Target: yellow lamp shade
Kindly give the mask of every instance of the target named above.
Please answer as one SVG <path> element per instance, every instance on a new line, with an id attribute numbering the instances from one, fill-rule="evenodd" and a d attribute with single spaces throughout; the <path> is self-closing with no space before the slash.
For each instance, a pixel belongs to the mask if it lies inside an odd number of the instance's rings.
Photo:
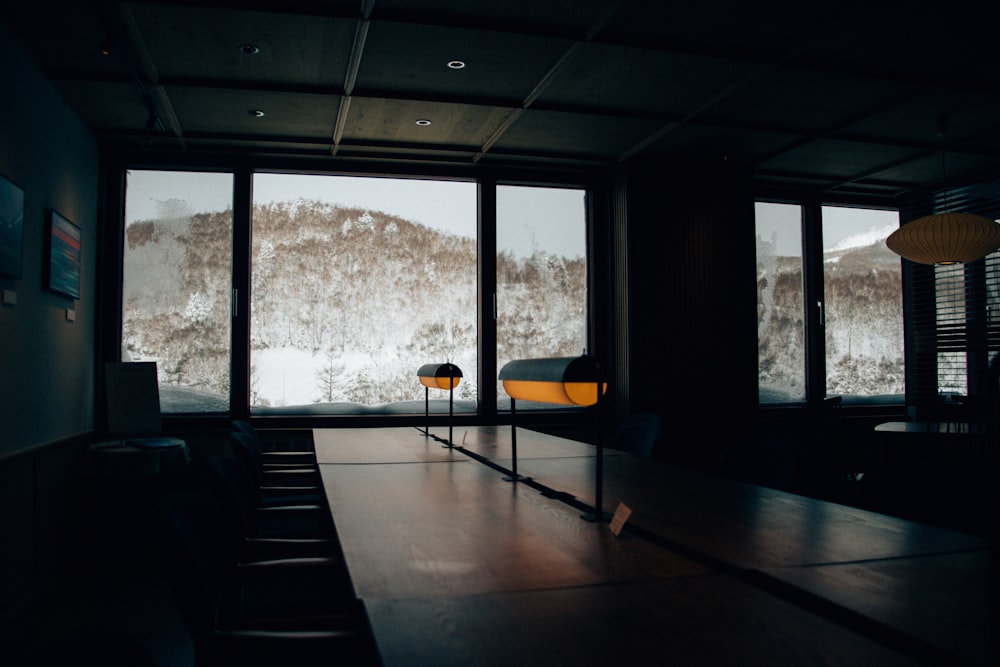
<path id="1" fill-rule="evenodd" d="M 579 357 L 531 359 L 511 361 L 500 370 L 499 377 L 507 394 L 514 399 L 569 405 L 588 406 L 596 404 L 607 388 L 607 383 L 602 381 L 599 366 L 592 357 Z"/>
<path id="2" fill-rule="evenodd" d="M 462 372 L 456 365 L 449 363 L 442 364 L 425 364 L 419 368 L 417 374 L 422 385 L 430 388 L 450 390 L 458 385 L 462 376 Z"/>
<path id="3" fill-rule="evenodd" d="M 923 264 L 950 264 L 970 262 L 980 259 L 1000 247 L 1000 224 L 986 217 L 965 213 L 943 213 L 921 217 L 900 227 L 885 240 L 889 249 L 906 259 Z"/>

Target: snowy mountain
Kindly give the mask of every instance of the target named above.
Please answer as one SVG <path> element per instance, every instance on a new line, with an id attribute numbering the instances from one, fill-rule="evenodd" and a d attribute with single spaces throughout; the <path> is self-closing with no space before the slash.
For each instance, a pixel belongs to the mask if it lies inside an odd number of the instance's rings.
<path id="1" fill-rule="evenodd" d="M 896 225 L 891 225 L 846 238 L 824 254 L 824 304 L 827 395 L 886 395 L 902 393 L 904 387 L 902 292 L 900 258 L 886 248 L 884 240 Z M 760 394 L 781 403 L 781 396 L 797 401 L 804 397 L 803 376 L 805 367 L 804 332 L 804 303 L 801 261 L 796 258 L 766 256 L 766 244 L 758 243 L 758 353 Z"/>
<path id="2" fill-rule="evenodd" d="M 475 239 L 446 233 L 382 212 L 301 200 L 253 207 L 251 335 L 251 404 L 257 407 L 349 403 L 368 406 L 422 400 L 425 392 L 416 380 L 415 370 L 424 363 L 451 361 L 462 368 L 465 376 L 456 391 L 456 400 L 476 401 L 477 336 L 477 249 Z M 228 397 L 231 293 L 231 211 L 131 224 L 126 230 L 123 355 L 158 361 L 162 384 L 191 388 Z M 523 260 L 504 253 L 498 259 L 498 325 L 503 333 L 498 356 L 508 359 L 535 354 L 558 356 L 578 354 L 585 345 L 575 324 L 583 320 L 586 297 L 586 260 L 537 253 Z"/>

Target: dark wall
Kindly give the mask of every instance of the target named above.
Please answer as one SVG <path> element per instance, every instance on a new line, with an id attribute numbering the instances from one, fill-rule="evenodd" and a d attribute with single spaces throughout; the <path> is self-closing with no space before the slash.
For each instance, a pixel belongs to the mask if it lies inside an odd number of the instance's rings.
<path id="1" fill-rule="evenodd" d="M 17 299 L 0 307 L 0 458 L 93 429 L 95 276 L 97 236 L 98 148 L 95 140 L 32 64 L 24 58 L 15 41 L 0 29 L 0 87 L 5 93 L 5 103 L 0 105 L 0 172 L 24 190 L 25 198 L 21 277 L 0 276 L 0 288 Z M 81 299 L 76 300 L 48 290 L 46 272 L 49 211 L 54 209 L 82 229 L 82 260 Z"/>
<path id="2" fill-rule="evenodd" d="M 75 556 L 73 549 L 78 503 L 77 489 L 85 438 L 94 428 L 94 350 L 95 276 L 97 234 L 98 148 L 95 140 L 18 48 L 14 39 L 0 26 L 0 90 L 4 90 L 4 103 L 0 105 L 0 172 L 25 191 L 21 276 L 0 276 L 0 288 L 7 296 L 0 308 L 0 622 L 14 616 L 48 587 Z M 45 274 L 48 210 L 54 209 L 81 228 L 83 257 L 80 300 L 75 300 L 49 291 Z"/>
<path id="3" fill-rule="evenodd" d="M 665 421 L 660 453 L 670 460 L 706 468 L 716 467 L 726 448 L 753 437 L 757 401 L 756 330 L 754 279 L 755 254 L 753 206 L 750 171 L 727 163 L 707 165 L 637 162 L 629 166 L 625 179 L 628 207 L 625 229 L 628 263 L 627 274 L 629 409 L 631 413 L 650 411 L 661 413 Z"/>

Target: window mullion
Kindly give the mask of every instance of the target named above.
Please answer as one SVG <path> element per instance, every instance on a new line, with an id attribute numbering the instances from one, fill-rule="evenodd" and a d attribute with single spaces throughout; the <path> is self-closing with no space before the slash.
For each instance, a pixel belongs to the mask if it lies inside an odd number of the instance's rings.
<path id="1" fill-rule="evenodd" d="M 479 400 L 478 404 L 479 416 L 489 419 L 495 418 L 497 411 L 497 391 L 495 379 L 498 373 L 496 348 L 497 344 L 496 299 L 497 286 L 496 271 L 496 178 L 483 176 L 478 182 L 478 291 L 478 341 L 479 383 L 478 392 Z"/>
<path id="2" fill-rule="evenodd" d="M 806 396 L 808 404 L 820 404 L 826 396 L 825 312 L 823 274 L 823 252 L 821 207 L 816 201 L 803 204 L 802 236 L 803 240 L 803 279 L 805 316 Z"/>
<path id="3" fill-rule="evenodd" d="M 250 414 L 250 282 L 252 185 L 252 172 L 248 169 L 241 169 L 234 172 L 233 213 L 233 294 L 231 340 L 231 373 L 230 412 L 234 418 L 247 419 Z"/>

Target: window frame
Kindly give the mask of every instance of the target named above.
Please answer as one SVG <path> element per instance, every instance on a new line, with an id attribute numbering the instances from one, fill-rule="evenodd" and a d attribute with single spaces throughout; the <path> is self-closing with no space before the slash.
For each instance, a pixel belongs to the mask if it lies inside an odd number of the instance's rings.
<path id="1" fill-rule="evenodd" d="M 508 173 L 505 169 L 425 166 L 387 170 L 381 165 L 346 163 L 334 169 L 319 167 L 312 161 L 277 162 L 198 158 L 193 162 L 185 156 L 110 151 L 105 157 L 102 172 L 110 176 L 103 184 L 106 207 L 118 224 L 108 228 L 102 239 L 101 250 L 106 259 L 100 281 L 109 300 L 102 302 L 101 330 L 98 337 L 98 360 L 119 360 L 122 329 L 121 298 L 125 192 L 125 175 L 128 170 L 214 171 L 234 174 L 232 279 L 234 294 L 233 303 L 229 413 L 164 413 L 164 418 L 181 425 L 215 419 L 250 418 L 250 334 L 249 330 L 252 187 L 253 175 L 258 172 L 453 180 L 470 180 L 476 183 L 478 195 L 478 335 L 479 383 L 476 415 L 454 417 L 457 423 L 477 424 L 504 421 L 496 406 L 496 331 L 491 304 L 496 288 L 495 269 L 496 189 L 499 184 L 583 189 L 586 193 L 587 278 L 588 282 L 587 339 L 590 353 L 601 356 L 607 334 L 594 326 L 603 319 L 597 309 L 605 309 L 612 292 L 607 286 L 599 296 L 594 287 L 603 283 L 594 269 L 593 242 L 595 231 L 607 222 L 596 218 L 595 200 L 606 201 L 609 182 L 605 169 L 520 169 Z M 414 420 L 423 421 L 424 415 L 381 415 L 357 414 L 315 415 L 304 412 L 263 418 L 276 427 L 349 421 L 375 425 L 397 425 Z M 572 410 L 553 410 L 566 413 L 569 423 L 583 417 Z"/>
<path id="2" fill-rule="evenodd" d="M 494 182 L 492 190 L 492 230 L 491 243 L 492 261 L 490 267 L 492 282 L 493 325 L 491 329 L 491 336 L 493 343 L 491 355 L 496 371 L 493 376 L 494 380 L 494 393 L 492 398 L 495 411 L 509 413 L 509 409 L 500 409 L 499 390 L 495 388 L 501 383 L 496 378 L 500 370 L 497 358 L 499 328 L 497 324 L 499 291 L 497 276 L 497 220 L 496 211 L 498 190 L 502 187 L 547 188 L 569 190 L 582 190 L 584 195 L 583 207 L 584 221 L 584 254 L 586 265 L 585 284 L 586 288 L 585 309 L 585 352 L 592 354 L 594 339 L 593 315 L 595 306 L 594 291 L 595 287 L 592 255 L 594 218 L 594 192 L 592 188 L 564 183 L 541 183 L 517 180 L 503 179 Z M 536 405 L 530 409 L 547 413 L 566 411 L 580 412 L 580 408 L 552 405 L 540 407 Z"/>
<path id="3" fill-rule="evenodd" d="M 765 410 L 795 408 L 824 409 L 833 405 L 844 406 L 843 397 L 827 396 L 826 353 L 824 315 L 826 308 L 824 281 L 824 253 L 822 231 L 822 208 L 828 206 L 847 207 L 899 211 L 898 202 L 889 199 L 865 197 L 807 195 L 782 191 L 759 191 L 754 198 L 754 203 L 774 203 L 800 206 L 802 211 L 802 233 L 803 311 L 805 370 L 805 400 L 801 402 L 769 403 L 758 403 L 759 408 Z M 902 411 L 905 404 L 904 394 L 866 397 L 851 397 L 848 401 L 852 410 L 883 412 L 888 408 L 894 411 Z M 905 303 L 906 297 L 904 276 L 904 338 L 907 330 Z M 904 364 L 906 359 L 904 348 Z"/>

